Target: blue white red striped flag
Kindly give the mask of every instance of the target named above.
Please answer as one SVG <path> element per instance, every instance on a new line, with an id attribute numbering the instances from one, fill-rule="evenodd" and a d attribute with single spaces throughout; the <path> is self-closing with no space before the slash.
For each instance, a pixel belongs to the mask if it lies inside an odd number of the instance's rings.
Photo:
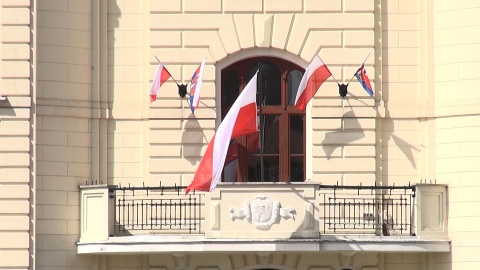
<path id="1" fill-rule="evenodd" d="M 206 58 L 204 58 L 202 62 L 192 76 L 191 80 L 190 95 L 190 105 L 192 113 L 198 108 L 200 98 L 200 94 L 203 78 L 204 69 L 205 63 Z"/>
<path id="2" fill-rule="evenodd" d="M 359 68 L 354 75 L 368 94 L 371 96 L 373 96 L 373 89 L 370 82 L 369 77 L 368 77 L 365 69 L 364 64 L 370 54 L 369 53 Z"/>

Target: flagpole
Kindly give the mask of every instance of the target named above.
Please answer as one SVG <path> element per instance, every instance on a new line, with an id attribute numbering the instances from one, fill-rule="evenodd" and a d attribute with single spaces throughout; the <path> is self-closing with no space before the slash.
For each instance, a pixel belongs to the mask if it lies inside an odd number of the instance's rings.
<path id="1" fill-rule="evenodd" d="M 178 83 L 167 69 L 165 67 L 165 69 L 167 72 L 177 85 L 178 87 L 179 84 Z M 160 61 L 156 55 L 155 56 L 155 57 L 160 64 Z"/>
<path id="2" fill-rule="evenodd" d="M 258 70 L 257 87 L 259 81 L 259 88 L 258 86 L 259 92 L 260 101 L 259 108 L 260 124 L 260 128 L 259 132 L 260 132 L 259 136 L 260 142 L 260 151 L 261 179 L 261 183 L 263 183 L 264 179 L 264 160 L 263 156 L 264 152 L 264 139 L 263 128 L 264 124 L 262 112 L 263 98 L 263 85 L 261 73 L 261 63 L 258 63 Z"/>
<path id="3" fill-rule="evenodd" d="M 331 71 L 330 70 L 331 76 L 335 82 L 336 82 L 339 87 L 340 87 L 340 84 L 336 79 Z"/>
<path id="4" fill-rule="evenodd" d="M 193 78 L 192 76 L 187 84 L 188 86 L 189 82 L 190 84 Z M 205 57 L 203 61 L 202 59 L 202 64 L 204 60 L 205 61 L 207 57 Z"/>

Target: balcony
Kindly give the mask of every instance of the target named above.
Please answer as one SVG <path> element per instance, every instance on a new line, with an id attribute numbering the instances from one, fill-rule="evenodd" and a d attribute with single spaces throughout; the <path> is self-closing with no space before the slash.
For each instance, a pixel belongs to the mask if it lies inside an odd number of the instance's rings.
<path id="1" fill-rule="evenodd" d="M 413 186 L 354 186 L 322 185 L 314 183 L 289 184 L 277 183 L 249 183 L 235 184 L 223 183 L 212 193 L 195 192 L 185 195 L 184 187 L 122 187 L 101 185 L 81 186 L 81 235 L 77 247 L 79 253 L 189 252 L 208 251 L 309 251 L 450 252 L 450 243 L 447 233 L 447 187 L 442 185 L 420 184 Z"/>

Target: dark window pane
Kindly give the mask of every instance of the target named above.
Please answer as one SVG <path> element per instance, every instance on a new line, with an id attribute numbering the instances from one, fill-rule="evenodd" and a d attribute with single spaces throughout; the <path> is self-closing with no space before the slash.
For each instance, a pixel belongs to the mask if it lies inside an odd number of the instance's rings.
<path id="1" fill-rule="evenodd" d="M 279 157 L 263 156 L 264 164 L 264 177 L 263 182 L 279 182 Z M 248 161 L 248 179 L 247 177 L 248 182 L 262 182 L 261 177 L 261 157 L 258 155 L 254 156 L 249 156 Z"/>
<path id="2" fill-rule="evenodd" d="M 263 125 L 263 142 L 264 147 L 263 152 L 265 154 L 279 154 L 279 115 L 266 115 L 262 116 L 264 124 Z M 260 149 L 254 153 L 258 154 L 260 153 Z"/>
<path id="3" fill-rule="evenodd" d="M 290 181 L 293 182 L 302 182 L 305 180 L 304 175 L 304 163 L 303 165 L 304 160 L 303 156 L 292 156 L 290 160 L 290 173 L 291 177 Z"/>
<path id="4" fill-rule="evenodd" d="M 303 74 L 301 71 L 297 70 L 293 70 L 288 73 L 287 82 L 289 83 L 287 84 L 288 90 L 288 98 L 287 96 L 288 101 L 288 105 L 294 105 L 296 96 L 298 89 L 298 87 L 302 78 Z"/>
<path id="5" fill-rule="evenodd" d="M 281 75 L 279 70 L 271 63 L 266 61 L 262 61 L 260 67 L 261 75 L 260 73 L 261 82 L 261 86 L 259 84 L 258 95 L 260 91 L 260 86 L 263 96 L 263 105 L 281 105 Z M 253 66 L 250 69 L 247 76 L 248 81 L 253 77 L 255 73 L 258 69 L 258 63 Z M 260 102 L 257 95 L 257 104 L 260 104 Z"/>
<path id="6" fill-rule="evenodd" d="M 304 127 L 303 116 L 290 116 L 290 124 L 289 122 L 290 130 L 290 136 L 289 140 L 290 150 L 290 154 L 304 154 L 303 142 L 304 138 Z"/>
<path id="7" fill-rule="evenodd" d="M 223 172 L 223 182 L 235 182 L 236 180 L 237 174 L 238 152 L 239 145 L 237 141 L 238 140 L 232 140 L 229 146 L 229 148 L 226 156 L 225 161 Z"/>
<path id="8" fill-rule="evenodd" d="M 223 86 L 222 101 L 222 118 L 226 115 L 228 111 L 235 101 L 239 95 L 240 81 L 239 77 L 237 73 L 233 71 L 230 71 L 223 77 L 222 82 Z"/>

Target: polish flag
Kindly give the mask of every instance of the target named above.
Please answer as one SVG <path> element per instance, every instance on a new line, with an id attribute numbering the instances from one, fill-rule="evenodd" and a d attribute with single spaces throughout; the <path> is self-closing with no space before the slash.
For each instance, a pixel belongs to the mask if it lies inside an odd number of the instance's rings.
<path id="1" fill-rule="evenodd" d="M 213 191 L 220 179 L 231 140 L 241 136 L 249 134 L 257 131 L 257 107 L 256 103 L 257 81 L 257 74 L 250 80 L 250 81 L 240 94 L 221 123 L 209 144 L 205 153 L 195 174 L 193 181 L 186 189 L 186 195 L 191 190 Z"/>
<path id="2" fill-rule="evenodd" d="M 200 97 L 200 93 L 202 84 L 204 69 L 206 57 L 204 59 L 193 75 L 191 79 L 190 100 L 190 105 L 192 113 L 194 113 L 194 110 L 198 108 L 199 101 Z"/>
<path id="3" fill-rule="evenodd" d="M 159 63 L 156 73 L 151 86 L 150 93 L 150 101 L 153 102 L 155 101 L 159 92 L 160 87 L 162 86 L 164 82 L 168 80 L 171 76 L 167 69 L 164 67 L 162 63 Z"/>
<path id="4" fill-rule="evenodd" d="M 295 101 L 295 106 L 304 112 L 307 105 L 310 100 L 316 93 L 319 88 L 325 80 L 331 76 L 331 73 L 327 67 L 323 62 L 317 54 L 307 68 L 303 76 L 298 89 Z"/>

